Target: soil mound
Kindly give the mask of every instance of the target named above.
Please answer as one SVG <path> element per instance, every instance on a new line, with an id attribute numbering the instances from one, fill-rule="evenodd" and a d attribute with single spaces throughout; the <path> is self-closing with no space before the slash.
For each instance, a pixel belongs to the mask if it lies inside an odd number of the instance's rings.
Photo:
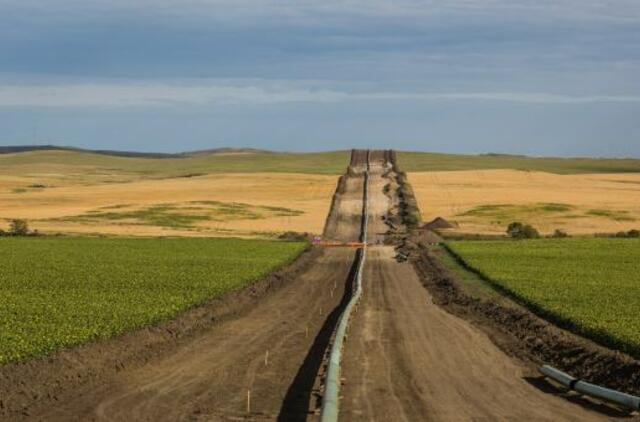
<path id="1" fill-rule="evenodd" d="M 448 221 L 441 217 L 436 218 L 430 222 L 423 225 L 422 229 L 431 230 L 433 230 L 455 228 L 456 226 Z"/>
<path id="2" fill-rule="evenodd" d="M 313 237 L 312 235 L 306 232 L 302 233 L 293 231 L 287 231 L 278 236 L 278 239 L 288 241 L 310 241 Z"/>

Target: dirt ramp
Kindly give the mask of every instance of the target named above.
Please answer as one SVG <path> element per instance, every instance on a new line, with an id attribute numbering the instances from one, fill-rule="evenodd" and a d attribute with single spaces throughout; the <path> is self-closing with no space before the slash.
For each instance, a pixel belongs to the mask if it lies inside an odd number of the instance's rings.
<path id="1" fill-rule="evenodd" d="M 350 167 L 354 168 L 366 166 L 368 162 L 371 165 L 380 165 L 393 164 L 395 161 L 395 152 L 392 150 L 370 150 L 354 149 L 351 156 Z"/>
<path id="2" fill-rule="evenodd" d="M 357 242 L 360 238 L 360 230 L 362 219 L 362 206 L 364 183 L 364 175 L 358 175 L 354 176 L 344 175 L 341 180 L 334 196 L 332 207 L 325 227 L 324 234 L 325 240 L 330 240 L 344 242 Z"/>
<path id="3" fill-rule="evenodd" d="M 340 178 L 332 201 L 332 205 L 326 221 L 323 236 L 326 240 L 344 242 L 355 242 L 359 241 L 361 233 L 363 203 L 364 195 L 364 184 L 365 172 L 370 168 L 371 177 L 370 182 L 374 189 L 382 189 L 386 182 L 387 177 L 386 173 L 392 169 L 394 152 L 389 150 L 365 150 L 353 149 L 351 156 L 350 164 L 345 174 Z M 386 202 L 382 206 L 381 215 L 387 207 Z M 382 227 L 380 232 L 386 232 L 386 227 Z"/>
<path id="4" fill-rule="evenodd" d="M 360 238 L 360 229 L 362 222 L 363 196 L 364 194 L 364 177 L 367 166 L 368 154 L 368 150 L 357 150 L 352 150 L 350 163 L 345 174 L 340 177 L 332 202 L 331 208 L 327 218 L 323 235 L 325 240 L 345 242 L 357 242 Z"/>
<path id="5" fill-rule="evenodd" d="M 351 159 L 349 167 L 351 168 L 362 167 L 366 167 L 368 158 L 369 150 L 353 149 L 351 152 Z"/>
<path id="6" fill-rule="evenodd" d="M 394 153 L 392 150 L 370 150 L 369 155 L 369 163 L 372 165 L 380 165 L 384 166 L 392 163 L 392 157 Z"/>

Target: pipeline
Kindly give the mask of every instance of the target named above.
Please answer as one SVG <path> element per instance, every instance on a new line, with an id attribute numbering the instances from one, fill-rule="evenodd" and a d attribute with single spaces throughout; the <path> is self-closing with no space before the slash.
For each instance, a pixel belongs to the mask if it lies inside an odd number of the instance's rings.
<path id="1" fill-rule="evenodd" d="M 362 248 L 358 250 L 357 260 L 359 260 L 355 277 L 355 283 L 356 287 L 353 295 L 339 319 L 334 342 L 331 350 L 325 383 L 325 389 L 322 402 L 321 414 L 320 418 L 321 422 L 334 422 L 338 421 L 340 387 L 341 383 L 340 378 L 340 369 L 342 357 L 342 351 L 347 329 L 351 315 L 362 294 L 362 277 L 366 256 L 366 247 L 369 215 L 368 210 L 368 202 L 370 159 L 370 151 L 367 151 L 367 165 L 364 177 L 363 210 L 363 221 L 360 239 L 363 244 Z"/>
<path id="2" fill-rule="evenodd" d="M 545 376 L 552 379 L 567 388 L 582 394 L 606 401 L 636 411 L 640 410 L 640 397 L 635 396 L 602 387 L 577 379 L 568 374 L 547 365 L 544 365 L 538 369 Z"/>

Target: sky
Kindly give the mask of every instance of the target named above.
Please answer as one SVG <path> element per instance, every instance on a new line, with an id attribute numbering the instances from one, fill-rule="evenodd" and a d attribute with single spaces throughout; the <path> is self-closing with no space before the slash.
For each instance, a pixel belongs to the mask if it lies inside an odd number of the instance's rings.
<path id="1" fill-rule="evenodd" d="M 505 153 L 534 155 L 640 157 L 640 0 L 625 0 L 135 0 L 0 0 L 0 145 L 54 144 L 99 149 L 175 152 L 230 146 L 295 151 L 313 151 L 363 147 L 459 153 Z"/>

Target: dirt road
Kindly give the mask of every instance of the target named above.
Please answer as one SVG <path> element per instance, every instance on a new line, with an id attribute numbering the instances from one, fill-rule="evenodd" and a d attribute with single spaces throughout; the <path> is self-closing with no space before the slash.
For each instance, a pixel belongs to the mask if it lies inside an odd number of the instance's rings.
<path id="1" fill-rule="evenodd" d="M 485 334 L 467 322 L 446 312 L 433 303 L 410 263 L 397 263 L 392 246 L 369 246 L 363 280 L 363 297 L 353 320 L 346 348 L 343 376 L 346 380 L 342 390 L 341 418 L 345 420 L 382 421 L 547 420 L 571 420 L 575 421 L 604 420 L 602 415 L 585 409 L 562 398 L 543 392 L 527 381 L 525 368 L 499 350 Z M 379 163 L 370 169 L 370 235 L 380 233 L 383 214 L 394 206 L 394 196 L 382 192 L 389 181 L 384 175 L 387 167 Z"/>
<path id="2" fill-rule="evenodd" d="M 526 381 L 526 371 L 496 347 L 486 335 L 465 321 L 450 314 L 433 304 L 410 264 L 395 262 L 393 248 L 388 246 L 369 248 L 364 276 L 364 295 L 352 325 L 346 351 L 344 374 L 346 383 L 343 389 L 342 416 L 344 420 L 383 421 L 521 420 L 576 421 L 603 420 L 602 416 L 588 411 L 562 398 L 541 391 Z"/>

